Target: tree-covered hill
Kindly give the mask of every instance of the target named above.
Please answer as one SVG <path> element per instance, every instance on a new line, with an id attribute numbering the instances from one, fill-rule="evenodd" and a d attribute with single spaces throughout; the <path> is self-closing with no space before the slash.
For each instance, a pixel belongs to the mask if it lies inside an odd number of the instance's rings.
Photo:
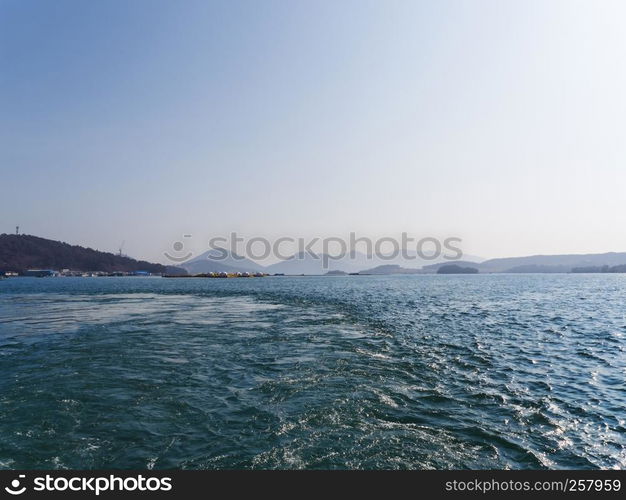
<path id="1" fill-rule="evenodd" d="M 153 273 L 163 273 L 176 272 L 177 268 L 136 260 L 129 257 L 101 251 L 29 235 L 0 234 L 0 271 L 11 271 L 22 272 L 28 269 L 52 269 L 56 270 L 67 269 L 83 271 L 120 272 L 145 271 Z M 185 271 L 178 269 L 178 273 Z"/>

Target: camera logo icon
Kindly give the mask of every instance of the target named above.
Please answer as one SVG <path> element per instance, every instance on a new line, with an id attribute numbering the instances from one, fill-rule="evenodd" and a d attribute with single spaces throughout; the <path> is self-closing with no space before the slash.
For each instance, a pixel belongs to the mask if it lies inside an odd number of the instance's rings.
<path id="1" fill-rule="evenodd" d="M 166 252 L 163 253 L 164 256 L 171 261 L 179 263 L 187 260 L 193 256 L 193 252 L 189 252 L 183 253 L 185 246 L 183 241 L 176 241 L 173 245 L 173 254 Z M 190 238 L 193 236 L 190 234 L 184 234 L 182 238 Z"/>
<path id="2" fill-rule="evenodd" d="M 24 479 L 26 475 L 20 474 L 17 479 L 12 480 L 10 486 L 5 487 L 5 491 L 10 494 L 13 495 L 19 495 L 25 492 L 26 491 L 26 487 L 25 486 L 21 488 L 20 487 L 20 479 Z"/>

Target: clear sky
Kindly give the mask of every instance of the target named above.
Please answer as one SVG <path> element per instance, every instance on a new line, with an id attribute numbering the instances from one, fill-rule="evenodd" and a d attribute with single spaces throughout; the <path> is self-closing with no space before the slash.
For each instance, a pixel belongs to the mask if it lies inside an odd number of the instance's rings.
<path id="1" fill-rule="evenodd" d="M 626 28 L 625 1 L 340 1 L 166 1 L 0 0 L 0 232 L 13 232 L 17 223 L 28 233 L 112 251 L 125 239 L 125 251 L 133 256 L 162 261 L 162 254 L 184 233 L 192 233 L 198 246 L 211 236 L 236 231 L 247 237 L 343 235 L 351 231 L 375 237 L 401 233 L 463 237 L 465 251 L 487 257 L 550 253 L 626 251 Z"/>

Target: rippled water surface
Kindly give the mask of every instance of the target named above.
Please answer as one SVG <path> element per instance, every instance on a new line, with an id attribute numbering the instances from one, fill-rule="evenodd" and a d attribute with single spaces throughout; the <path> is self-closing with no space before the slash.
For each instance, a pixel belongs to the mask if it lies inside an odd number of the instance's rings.
<path id="1" fill-rule="evenodd" d="M 244 279 L 71 278 L 19 278 L 0 281 L 0 468 L 609 468 L 626 468 L 626 275 L 481 275 L 477 276 L 283 277 Z"/>

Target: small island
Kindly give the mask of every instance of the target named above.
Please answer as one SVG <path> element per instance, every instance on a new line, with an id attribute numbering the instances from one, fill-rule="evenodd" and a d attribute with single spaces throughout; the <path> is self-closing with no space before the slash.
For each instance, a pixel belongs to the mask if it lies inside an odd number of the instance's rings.
<path id="1" fill-rule="evenodd" d="M 471 267 L 464 267 L 453 264 L 445 265 L 438 268 L 437 274 L 478 274 L 478 269 Z"/>

